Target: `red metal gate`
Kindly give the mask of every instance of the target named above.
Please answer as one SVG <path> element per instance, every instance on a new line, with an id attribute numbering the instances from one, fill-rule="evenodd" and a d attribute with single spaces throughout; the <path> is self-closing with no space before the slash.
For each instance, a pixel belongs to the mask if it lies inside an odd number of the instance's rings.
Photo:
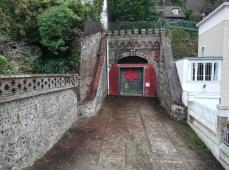
<path id="1" fill-rule="evenodd" d="M 109 94 L 112 95 L 120 95 L 121 93 L 121 89 L 120 85 L 123 84 L 120 82 L 121 80 L 120 76 L 121 74 L 120 70 L 123 68 L 143 68 L 143 86 L 141 88 L 143 87 L 143 96 L 156 96 L 157 91 L 156 87 L 156 73 L 152 65 L 150 64 L 114 64 L 111 69 L 109 75 L 110 78 L 109 83 L 110 81 L 109 86 L 110 87 Z M 142 89 L 138 89 L 140 90 Z"/>

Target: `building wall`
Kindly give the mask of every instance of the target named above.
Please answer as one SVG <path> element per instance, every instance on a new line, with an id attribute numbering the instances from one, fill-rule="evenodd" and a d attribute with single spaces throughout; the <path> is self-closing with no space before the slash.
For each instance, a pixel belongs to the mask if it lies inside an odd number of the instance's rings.
<path id="1" fill-rule="evenodd" d="M 221 98 L 221 105 L 225 106 L 229 106 L 229 80 L 228 76 L 229 72 L 229 20 L 224 22 L 224 32 L 223 55 L 223 64 L 222 77 L 222 81 Z"/>
<path id="2" fill-rule="evenodd" d="M 0 100 L 0 169 L 5 170 L 9 169 L 14 170 L 20 170 L 32 165 L 34 161 L 38 159 L 50 149 L 62 136 L 78 118 L 78 111 L 77 88 L 72 80 L 66 84 L 62 82 L 64 77 L 44 77 L 38 77 L 17 78 L 13 77 L 5 79 L 0 78 L 0 90 L 1 88 Z M 22 92 L 19 85 L 23 81 Z M 46 80 L 49 80 L 52 85 L 46 84 Z M 27 88 L 25 95 L 23 92 L 26 86 Z M 34 84 L 31 89 L 29 89 L 30 84 Z M 11 89 L 15 89 L 13 94 Z M 51 82 L 55 80 L 55 84 Z M 3 88 L 7 86 L 9 88 Z M 39 88 L 41 85 L 42 89 Z M 58 79 L 62 78 L 62 80 Z"/>
<path id="3" fill-rule="evenodd" d="M 103 3 L 103 10 L 102 10 L 100 22 L 101 22 L 104 30 L 107 30 L 108 28 L 108 15 L 107 11 L 108 13 L 107 8 L 107 0 L 104 0 Z"/>
<path id="4" fill-rule="evenodd" d="M 176 64 L 183 91 L 182 98 L 183 103 L 187 106 L 189 101 L 195 101 L 202 104 L 206 105 L 215 110 L 217 104 L 218 106 L 220 98 L 221 80 L 222 60 L 194 60 L 182 59 L 184 60 L 180 60 L 176 61 Z M 219 74 L 218 81 L 192 81 L 191 78 L 191 63 L 194 62 L 213 62 L 215 61 L 219 62 Z"/>
<path id="5" fill-rule="evenodd" d="M 221 105 L 224 106 L 228 106 L 229 98 L 229 80 L 227 76 L 229 72 L 229 47 L 228 49 L 229 43 L 229 2 L 224 2 L 224 3 L 198 24 L 199 28 L 199 56 L 201 56 L 201 46 L 205 45 L 205 56 L 223 56 L 222 80 L 221 93 Z"/>
<path id="6" fill-rule="evenodd" d="M 175 63 L 172 52 L 171 43 L 169 36 L 162 32 L 161 37 L 161 54 L 159 62 L 158 81 L 157 87 L 158 91 L 158 96 L 160 101 L 162 105 L 170 116 L 175 119 L 181 121 L 185 120 L 187 115 L 186 109 L 183 105 L 182 100 L 182 91 L 181 84 L 179 80 L 177 69 Z"/>
<path id="7" fill-rule="evenodd" d="M 223 34 L 224 22 L 220 23 L 211 28 L 207 31 L 200 34 L 199 35 L 198 55 L 198 56 L 202 57 L 201 47 L 202 48 L 203 47 L 205 48 L 204 52 L 204 56 L 223 56 Z"/>
<path id="8" fill-rule="evenodd" d="M 107 40 L 106 38 L 102 38 L 100 51 L 97 68 L 96 73 L 94 80 L 92 89 L 92 93 L 88 99 L 89 100 L 82 101 L 80 104 L 80 114 L 79 112 L 80 117 L 87 117 L 95 115 L 99 110 L 104 100 L 107 95 L 107 89 L 108 87 L 107 82 L 108 84 L 107 77 L 106 58 L 106 46 Z"/>
<path id="9" fill-rule="evenodd" d="M 81 42 L 81 50 L 80 69 L 80 79 L 81 77 L 80 86 L 80 100 L 83 100 L 90 95 L 91 91 L 90 91 L 93 80 L 96 70 L 97 59 L 100 46 L 101 36 L 102 38 L 101 33 L 97 33 L 97 34 L 85 36 L 86 37 L 82 37 Z"/>
<path id="10" fill-rule="evenodd" d="M 223 56 L 223 50 L 224 26 L 229 19 L 229 14 L 228 16 L 229 10 L 229 2 L 224 2 L 224 3 L 210 14 L 198 24 L 197 24 L 199 28 L 199 56 L 201 56 L 201 47 L 205 45 L 205 56 Z"/>

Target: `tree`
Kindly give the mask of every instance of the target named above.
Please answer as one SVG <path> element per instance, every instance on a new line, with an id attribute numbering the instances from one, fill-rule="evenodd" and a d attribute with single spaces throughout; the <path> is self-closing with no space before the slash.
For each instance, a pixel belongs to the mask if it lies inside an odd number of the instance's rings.
<path id="1" fill-rule="evenodd" d="M 155 11 L 155 1 L 149 0 L 109 0 L 108 3 L 108 7 L 109 19 L 111 22 L 122 21 L 152 21 L 157 19 L 157 15 Z"/>
<path id="2" fill-rule="evenodd" d="M 52 6 L 58 5 L 62 3 L 65 3 L 60 0 L 1 0 L 0 3 L 0 20 L 1 24 L 0 29 L 0 34 L 8 35 L 12 37 L 14 37 L 20 40 L 25 40 L 30 43 L 34 44 L 39 43 L 39 36 L 36 21 L 36 17 L 45 10 Z"/>
<path id="3" fill-rule="evenodd" d="M 67 7 L 66 5 L 61 5 L 63 6 L 56 6 L 49 9 L 38 16 L 37 20 L 39 31 L 41 38 L 41 43 L 51 51 L 55 53 L 57 53 L 61 51 L 65 51 L 69 48 L 68 46 L 72 38 L 72 36 L 74 32 L 74 26 L 76 22 L 81 20 L 82 18 L 74 14 L 72 10 Z"/>

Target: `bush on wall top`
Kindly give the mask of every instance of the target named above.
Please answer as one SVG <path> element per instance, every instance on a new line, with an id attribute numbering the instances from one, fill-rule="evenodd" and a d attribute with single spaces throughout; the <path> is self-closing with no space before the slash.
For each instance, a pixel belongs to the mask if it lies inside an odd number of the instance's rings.
<path id="1" fill-rule="evenodd" d="M 17 72 L 16 65 L 16 63 L 12 61 L 10 61 L 3 56 L 0 55 L 0 75 L 3 74 L 13 74 Z"/>

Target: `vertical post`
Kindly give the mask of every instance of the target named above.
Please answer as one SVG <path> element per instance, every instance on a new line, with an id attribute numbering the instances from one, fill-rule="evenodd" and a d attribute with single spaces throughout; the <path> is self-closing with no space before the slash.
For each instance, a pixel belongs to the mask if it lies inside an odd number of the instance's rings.
<path id="1" fill-rule="evenodd" d="M 107 48 L 106 57 L 107 55 L 106 59 L 107 63 L 106 62 L 107 68 L 107 81 L 108 85 L 107 83 L 108 94 L 109 96 L 110 88 L 109 83 L 110 85 L 109 77 L 109 73 L 110 69 L 109 64 L 109 44 L 110 36 L 109 38 L 110 34 L 108 34 L 107 37 Z"/>
<path id="2" fill-rule="evenodd" d="M 217 144 L 219 144 L 223 143 L 224 135 L 224 128 L 227 127 L 228 120 L 229 114 L 229 108 L 228 106 L 224 106 L 218 105 L 217 108 L 218 108 L 217 123 Z"/>

